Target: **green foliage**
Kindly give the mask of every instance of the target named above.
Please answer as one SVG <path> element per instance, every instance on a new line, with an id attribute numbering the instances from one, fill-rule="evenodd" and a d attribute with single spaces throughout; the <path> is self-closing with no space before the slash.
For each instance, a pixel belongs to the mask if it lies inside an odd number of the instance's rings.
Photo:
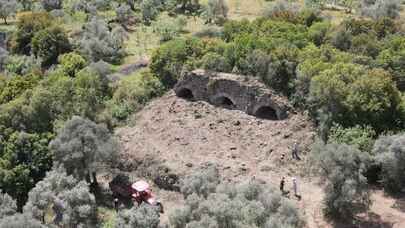
<path id="1" fill-rule="evenodd" d="M 311 41 L 318 46 L 319 46 L 325 43 L 326 41 L 327 35 L 331 28 L 331 26 L 330 22 L 324 21 L 326 22 L 318 22 L 313 24 L 308 30 L 308 36 Z"/>
<path id="2" fill-rule="evenodd" d="M 74 52 L 69 53 L 65 54 L 59 56 L 58 61 L 63 72 L 68 75 L 72 77 L 73 77 L 81 70 L 87 65 L 86 60 L 80 55 Z"/>
<path id="3" fill-rule="evenodd" d="M 183 207 L 175 209 L 169 216 L 170 225 L 175 228 L 196 227 L 216 227 L 220 228 L 231 227 L 274 227 L 278 228 L 285 227 L 303 227 L 304 223 L 298 211 L 292 202 L 282 197 L 280 193 L 268 185 L 262 185 L 255 181 L 248 181 L 238 184 L 224 183 L 218 184 L 218 173 L 214 171 L 209 170 L 201 174 L 193 174 L 187 177 L 183 183 L 182 191 L 185 195 L 186 199 L 186 203 Z M 186 191 L 183 190 L 187 186 Z"/>
<path id="4" fill-rule="evenodd" d="M 34 187 L 35 183 L 42 179 L 47 171 L 51 168 L 52 162 L 52 155 L 47 147 L 52 137 L 50 134 L 30 134 L 23 132 L 15 132 L 9 136 L 7 140 L 3 142 L 0 142 L 2 150 L 0 161 L 0 185 L 2 189 L 17 200 L 17 204 L 20 209 L 23 206 L 27 198 L 29 190 Z"/>
<path id="5" fill-rule="evenodd" d="M 202 56 L 203 49 L 203 45 L 201 41 L 195 38 L 188 38 L 186 39 L 178 39 L 165 43 L 155 50 L 152 56 L 151 61 L 150 68 L 155 75 L 162 81 L 163 85 L 167 87 L 172 87 L 176 83 L 182 72 L 185 66 L 190 65 L 194 65 L 196 60 Z"/>
<path id="6" fill-rule="evenodd" d="M 133 75 L 128 76 L 119 81 L 110 104 L 111 106 L 109 111 L 111 112 L 111 117 L 119 121 L 127 119 L 129 115 L 138 110 L 150 100 L 155 97 L 162 95 L 165 90 L 159 79 L 152 74 L 148 71 L 140 71 Z"/>
<path id="7" fill-rule="evenodd" d="M 154 208 L 146 204 L 143 204 L 139 207 L 132 207 L 131 209 L 127 210 L 121 210 L 118 214 L 116 222 L 115 227 L 126 228 L 130 228 L 134 227 L 141 228 L 157 228 L 160 222 L 158 209 Z"/>
<path id="8" fill-rule="evenodd" d="M 379 132 L 385 129 L 391 129 L 396 127 L 396 119 L 400 113 L 399 107 L 400 101 L 400 95 L 387 72 L 380 70 L 367 70 L 359 65 L 342 63 L 338 63 L 320 73 L 312 78 L 310 85 L 310 98 L 314 107 L 323 109 L 333 114 L 332 120 L 345 126 L 352 126 L 356 124 L 370 125 Z"/>
<path id="9" fill-rule="evenodd" d="M 112 137 L 106 128 L 91 121 L 77 116 L 74 116 L 71 120 L 67 121 L 55 139 L 50 143 L 50 147 L 54 154 L 54 162 L 64 166 L 69 174 L 71 174 L 80 179 L 84 179 L 90 183 L 92 174 L 94 184 L 98 182 L 95 175 L 97 171 L 101 169 L 103 164 L 113 164 L 117 156 L 118 148 L 116 141 Z"/>
<path id="10" fill-rule="evenodd" d="M 38 83 L 40 79 L 38 75 L 30 74 L 28 75 L 23 76 L 19 76 L 17 75 L 12 77 L 5 80 L 1 90 L 0 93 L 0 104 L 3 104 L 8 102 L 16 98 L 25 92 L 26 90 L 34 88 Z"/>
<path id="11" fill-rule="evenodd" d="M 80 42 L 80 52 L 85 56 L 92 62 L 97 62 L 101 60 L 111 63 L 119 63 L 125 55 L 124 41 L 125 37 L 125 32 L 122 27 L 119 26 L 115 27 L 110 31 L 107 24 L 104 20 L 93 17 L 88 23 L 83 26 L 82 36 L 82 40 Z"/>
<path id="12" fill-rule="evenodd" d="M 37 32 L 43 29 L 50 27 L 52 23 L 52 18 L 48 13 L 38 12 L 27 12 L 19 15 L 17 21 L 16 30 L 12 37 L 11 42 L 11 48 L 12 52 L 19 54 L 30 55 L 31 49 L 31 41 L 35 34 Z"/>
<path id="13" fill-rule="evenodd" d="M 174 19 L 168 16 L 160 16 L 157 21 L 152 23 L 153 29 L 153 31 L 160 35 L 160 42 L 165 42 L 173 39 L 179 36 L 182 31 L 183 31 L 185 26 L 187 22 L 185 18 L 181 16 L 179 16 Z"/>
<path id="14" fill-rule="evenodd" d="M 0 3 L 0 16 L 4 21 L 5 24 L 7 24 L 7 19 L 10 15 L 11 16 L 17 12 L 17 1 L 15 0 L 1 0 Z"/>
<path id="15" fill-rule="evenodd" d="M 11 198 L 8 194 L 0 192 L 0 220 L 8 216 L 11 216 L 15 214 L 17 210 L 16 202 Z"/>
<path id="16" fill-rule="evenodd" d="M 160 11 L 161 7 L 161 1 L 159 0 L 142 0 L 140 7 L 142 18 L 144 22 L 144 23 L 149 24 L 157 17 Z"/>
<path id="17" fill-rule="evenodd" d="M 48 225 L 52 225 L 80 227 L 95 227 L 97 220 L 97 209 L 94 195 L 91 194 L 87 183 L 77 180 L 72 176 L 68 176 L 65 170 L 59 168 L 48 172 L 43 180 L 37 183 L 36 185 L 29 194 L 28 202 L 24 207 L 24 213 L 28 214 L 34 218 Z M 46 221 L 45 216 L 49 211 L 54 216 L 52 221 Z"/>
<path id="18" fill-rule="evenodd" d="M 326 184 L 324 189 L 325 193 L 325 204 L 324 213 L 328 216 L 335 218 L 350 218 L 360 210 L 367 210 L 370 204 L 371 204 L 369 191 L 366 177 L 362 175 L 366 170 L 370 162 L 370 158 L 367 153 L 364 153 L 353 147 L 343 144 L 323 144 L 318 142 L 313 145 L 310 159 L 312 168 L 325 180 Z"/>
<path id="19" fill-rule="evenodd" d="M 66 34 L 64 32 L 60 27 L 50 27 L 52 28 L 47 28 L 37 32 L 32 39 L 31 45 L 32 49 L 32 52 L 36 57 L 41 58 L 42 64 L 41 62 L 42 67 L 48 67 L 56 63 L 59 55 L 69 52 L 71 48 L 69 41 Z"/>
<path id="20" fill-rule="evenodd" d="M 218 72 L 230 72 L 232 69 L 226 58 L 216 53 L 208 52 L 202 57 L 201 62 L 202 67 L 207 70 L 210 70 Z"/>
<path id="21" fill-rule="evenodd" d="M 196 194 L 202 197 L 207 198 L 209 194 L 215 192 L 216 188 L 220 181 L 219 179 L 219 175 L 218 171 L 216 167 L 211 165 L 204 169 L 199 172 L 194 173 L 185 177 L 185 178 L 181 180 L 180 187 L 181 185 L 181 191 L 185 197 L 187 197 L 192 194 Z"/>
<path id="22" fill-rule="evenodd" d="M 41 0 L 40 2 L 44 10 L 45 9 L 46 11 L 59 10 L 57 9 L 62 9 L 63 0 Z"/>
<path id="23" fill-rule="evenodd" d="M 333 144 L 345 144 L 350 145 L 358 149 L 363 152 L 367 152 L 371 153 L 375 141 L 374 138 L 376 136 L 376 132 L 372 128 L 368 126 L 363 127 L 358 125 L 348 128 L 344 128 L 338 125 L 336 125 L 331 128 L 328 143 Z"/>
<path id="24" fill-rule="evenodd" d="M 382 181 L 384 188 L 387 192 L 394 193 L 401 193 L 405 186 L 405 180 L 404 176 L 405 168 L 405 134 L 397 134 L 399 135 L 385 136 L 380 136 L 376 142 L 373 149 L 373 153 L 376 155 L 376 159 L 379 164 L 381 164 L 382 170 L 381 177 L 382 175 Z"/>
<path id="25" fill-rule="evenodd" d="M 224 0 L 208 0 L 208 4 L 204 10 L 203 15 L 207 22 L 208 23 L 222 24 L 226 21 L 229 9 L 226 1 Z"/>
<path id="26" fill-rule="evenodd" d="M 41 68 L 39 60 L 33 57 L 34 56 L 16 55 L 12 55 L 7 58 L 7 59 L 5 63 L 5 69 L 8 74 L 15 75 L 26 75 L 30 73 L 35 73 L 39 72 Z"/>
<path id="27" fill-rule="evenodd" d="M 33 228 L 45 228 L 47 227 L 43 225 L 37 220 L 36 220 L 25 214 L 15 214 L 15 215 L 0 219 L 0 227 L 5 228 L 24 228 L 28 227 Z"/>

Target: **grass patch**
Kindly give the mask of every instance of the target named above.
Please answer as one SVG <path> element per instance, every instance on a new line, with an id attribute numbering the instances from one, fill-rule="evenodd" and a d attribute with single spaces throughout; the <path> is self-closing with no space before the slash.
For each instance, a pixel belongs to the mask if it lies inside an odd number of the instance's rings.
<path id="1" fill-rule="evenodd" d="M 117 214 L 114 209 L 103 207 L 98 207 L 98 213 L 99 219 L 101 223 L 101 228 L 114 228 L 115 226 L 116 218 Z"/>

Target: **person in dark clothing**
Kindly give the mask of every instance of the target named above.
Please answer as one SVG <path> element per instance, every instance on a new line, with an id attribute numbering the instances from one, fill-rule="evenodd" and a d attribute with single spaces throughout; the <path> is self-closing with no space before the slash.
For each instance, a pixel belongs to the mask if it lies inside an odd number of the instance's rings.
<path id="1" fill-rule="evenodd" d="M 114 207 L 116 211 L 117 212 L 118 212 L 119 206 L 119 202 L 118 198 L 115 198 L 114 201 Z"/>
<path id="2" fill-rule="evenodd" d="M 280 182 L 280 190 L 283 194 L 284 192 L 285 179 L 283 176 Z"/>

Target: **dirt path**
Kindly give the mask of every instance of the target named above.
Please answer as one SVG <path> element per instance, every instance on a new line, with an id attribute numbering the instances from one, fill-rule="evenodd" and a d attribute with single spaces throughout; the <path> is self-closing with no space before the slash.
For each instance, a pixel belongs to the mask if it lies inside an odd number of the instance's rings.
<path id="1" fill-rule="evenodd" d="M 323 193 L 321 187 L 316 184 L 317 179 L 308 179 L 304 168 L 306 154 L 315 134 L 313 126 L 304 115 L 300 114 L 291 115 L 288 119 L 280 121 L 261 120 L 236 110 L 229 110 L 213 106 L 204 102 L 193 102 L 177 98 L 172 91 L 162 97 L 153 101 L 135 116 L 135 126 L 118 129 L 116 133 L 122 142 L 126 159 L 140 159 L 148 155 L 157 157 L 178 174 L 184 175 L 209 162 L 217 164 L 223 179 L 234 182 L 245 180 L 254 177 L 277 186 L 282 176 L 286 176 L 286 187 L 291 188 L 291 178 L 295 176 L 298 180 L 299 191 L 302 196 L 301 200 L 293 199 L 301 210 L 307 222 L 307 227 L 315 228 L 344 227 L 353 227 L 346 225 L 333 225 L 325 221 L 322 215 L 322 203 Z M 370 227 L 404 227 L 404 214 L 405 202 L 402 206 L 403 211 L 390 207 L 394 202 L 380 193 L 376 192 L 373 196 L 375 203 L 370 211 L 378 216 L 379 221 L 373 221 L 370 216 L 364 219 Z M 166 212 L 162 217 L 162 223 L 168 223 L 168 215 L 177 205 L 181 205 L 183 201 L 180 194 L 158 189 L 158 193 L 165 205 Z M 299 142 L 301 161 L 296 161 L 291 158 L 290 148 L 294 141 Z M 394 222 L 393 226 L 385 226 L 387 221 Z M 282 154 L 285 154 L 285 160 L 280 159 Z"/>

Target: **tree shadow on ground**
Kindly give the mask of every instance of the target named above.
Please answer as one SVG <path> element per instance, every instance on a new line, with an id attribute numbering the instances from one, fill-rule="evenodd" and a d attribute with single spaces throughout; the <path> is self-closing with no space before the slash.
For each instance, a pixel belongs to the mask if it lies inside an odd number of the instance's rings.
<path id="1" fill-rule="evenodd" d="M 334 222 L 333 227 L 336 228 L 392 228 L 394 224 L 394 223 L 389 222 L 385 221 L 382 220 L 380 215 L 377 214 L 369 211 L 368 216 L 364 217 L 357 217 L 351 220 L 342 221 L 338 221 Z"/>

